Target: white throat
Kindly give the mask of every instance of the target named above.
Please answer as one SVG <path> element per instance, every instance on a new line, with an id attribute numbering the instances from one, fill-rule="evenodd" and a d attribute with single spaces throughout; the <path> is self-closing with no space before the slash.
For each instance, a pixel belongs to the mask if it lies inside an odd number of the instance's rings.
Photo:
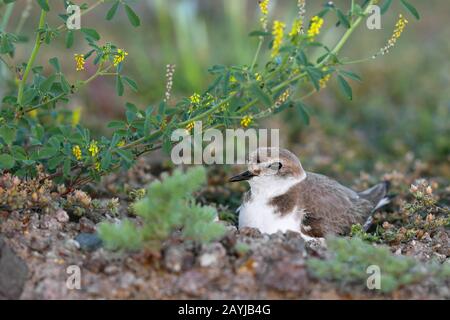
<path id="1" fill-rule="evenodd" d="M 257 176 L 248 181 L 251 189 L 251 193 L 252 197 L 257 198 L 270 198 L 275 197 L 281 195 L 285 193 L 293 186 L 298 183 L 302 181 L 306 178 L 306 173 L 303 173 L 303 175 L 299 177 L 282 177 L 274 175 L 262 176 Z"/>

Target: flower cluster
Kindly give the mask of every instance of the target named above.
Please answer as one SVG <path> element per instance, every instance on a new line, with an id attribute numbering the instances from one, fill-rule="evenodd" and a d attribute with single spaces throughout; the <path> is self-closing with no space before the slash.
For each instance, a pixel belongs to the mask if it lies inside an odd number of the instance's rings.
<path id="1" fill-rule="evenodd" d="M 113 64 L 115 67 L 124 60 L 128 53 L 122 49 L 118 49 L 117 52 L 117 53 L 114 57 Z"/>
<path id="2" fill-rule="evenodd" d="M 393 33 L 391 37 L 388 41 L 388 44 L 384 47 L 377 53 L 372 57 L 375 58 L 379 55 L 383 55 L 389 52 L 390 49 L 395 45 L 397 41 L 403 33 L 404 29 L 408 23 L 408 20 L 407 20 L 400 14 Z"/>
<path id="3" fill-rule="evenodd" d="M 72 153 L 76 159 L 76 160 L 80 161 L 82 157 L 82 153 L 81 148 L 77 145 L 76 145 L 72 147 Z"/>
<path id="4" fill-rule="evenodd" d="M 201 100 L 201 96 L 197 93 L 195 93 L 189 97 L 189 99 L 191 103 L 192 104 L 196 105 L 200 104 Z"/>
<path id="5" fill-rule="evenodd" d="M 194 127 L 195 125 L 193 121 L 189 123 L 185 126 L 187 127 L 185 128 L 188 133 L 190 133 Z"/>
<path id="6" fill-rule="evenodd" d="M 281 106 L 281 105 L 287 101 L 290 95 L 290 90 L 288 89 L 284 91 L 278 98 L 275 103 L 275 107 L 277 108 Z"/>
<path id="7" fill-rule="evenodd" d="M 281 22 L 282 21 L 275 20 L 274 22 L 273 29 L 272 33 L 274 37 L 271 56 L 274 57 L 278 55 L 283 39 L 284 33 L 285 23 Z"/>
<path id="8" fill-rule="evenodd" d="M 308 30 L 308 37 L 313 38 L 320 33 L 320 30 L 323 25 L 324 21 L 323 18 L 318 17 L 320 16 L 315 16 L 311 19 L 311 23 L 310 26 Z"/>
<path id="9" fill-rule="evenodd" d="M 249 116 L 248 115 L 244 116 L 241 120 L 241 122 L 240 122 L 242 127 L 246 128 L 247 127 L 251 124 L 253 119 L 252 116 Z"/>
<path id="10" fill-rule="evenodd" d="M 260 0 L 259 3 L 260 10 L 262 14 L 262 16 L 260 19 L 261 25 L 263 30 L 266 31 L 267 31 L 267 25 L 268 21 L 267 17 L 269 12 L 268 10 L 269 0 Z"/>
<path id="11" fill-rule="evenodd" d="M 88 150 L 90 153 L 92 157 L 96 157 L 98 155 L 99 151 L 99 149 L 97 141 L 93 140 L 92 140 L 89 146 Z"/>
<path id="12" fill-rule="evenodd" d="M 175 70 L 175 65 L 171 64 L 168 64 L 166 68 L 166 80 L 167 78 L 165 96 L 164 101 L 167 102 L 170 100 L 171 93 L 173 84 L 173 77 Z"/>
<path id="13" fill-rule="evenodd" d="M 74 57 L 74 59 L 76 63 L 76 70 L 79 71 L 85 70 L 85 59 L 83 54 L 75 54 Z"/>

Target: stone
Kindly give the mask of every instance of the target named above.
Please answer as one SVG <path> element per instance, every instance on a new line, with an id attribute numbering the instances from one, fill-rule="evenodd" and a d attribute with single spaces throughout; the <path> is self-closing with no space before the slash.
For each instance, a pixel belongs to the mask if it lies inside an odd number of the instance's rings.
<path id="1" fill-rule="evenodd" d="M 56 217 L 57 221 L 62 222 L 60 223 L 65 223 L 69 221 L 69 216 L 66 211 L 62 209 L 58 209 L 56 213 Z"/>
<path id="2" fill-rule="evenodd" d="M 22 293 L 28 274 L 28 270 L 27 266 L 23 260 L 17 256 L 5 242 L 1 236 L 0 239 L 0 299 L 19 299 Z"/>
<path id="3" fill-rule="evenodd" d="M 227 258 L 227 254 L 225 249 L 222 244 L 218 243 L 214 243 L 204 246 L 199 257 L 199 263 L 201 267 L 212 267 L 221 268 L 225 266 Z"/>
<path id="4" fill-rule="evenodd" d="M 96 231 L 96 226 L 94 222 L 93 222 L 89 219 L 85 217 L 81 217 L 79 221 L 80 232 L 85 233 L 95 233 Z"/>
<path id="5" fill-rule="evenodd" d="M 75 239 L 75 241 L 77 241 L 79 245 L 81 250 L 86 251 L 94 251 L 101 247 L 103 243 L 102 242 L 102 241 L 97 234 L 85 233 L 79 233 Z"/>

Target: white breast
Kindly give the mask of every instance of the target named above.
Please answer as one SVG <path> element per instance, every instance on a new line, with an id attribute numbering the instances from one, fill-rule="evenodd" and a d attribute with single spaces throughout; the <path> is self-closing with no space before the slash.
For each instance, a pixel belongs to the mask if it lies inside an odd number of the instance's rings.
<path id="1" fill-rule="evenodd" d="M 273 177 L 256 177 L 250 180 L 251 192 L 251 197 L 248 202 L 243 203 L 239 209 L 239 228 L 250 227 L 259 229 L 262 233 L 266 233 L 270 234 L 279 231 L 285 232 L 289 230 L 293 231 L 300 232 L 301 215 L 295 207 L 292 212 L 281 214 L 275 211 L 275 207 L 268 204 L 271 198 L 285 193 L 294 185 L 302 181 L 304 177 L 293 179 L 276 179 Z"/>
<path id="2" fill-rule="evenodd" d="M 263 199 L 254 198 L 240 207 L 239 214 L 239 228 L 248 227 L 257 228 L 263 233 L 271 234 L 280 231 L 285 232 L 289 230 L 299 232 L 300 230 L 300 216 L 294 211 L 282 216 L 278 213 L 274 211 L 274 207 L 269 205 Z"/>

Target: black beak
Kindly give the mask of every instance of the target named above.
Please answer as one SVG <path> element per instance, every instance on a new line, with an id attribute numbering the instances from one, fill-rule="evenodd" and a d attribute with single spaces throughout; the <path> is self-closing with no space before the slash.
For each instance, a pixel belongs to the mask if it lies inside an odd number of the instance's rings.
<path id="1" fill-rule="evenodd" d="M 248 180 L 255 176 L 257 176 L 256 175 L 249 171 L 245 171 L 229 179 L 229 182 L 233 182 L 240 181 Z"/>

